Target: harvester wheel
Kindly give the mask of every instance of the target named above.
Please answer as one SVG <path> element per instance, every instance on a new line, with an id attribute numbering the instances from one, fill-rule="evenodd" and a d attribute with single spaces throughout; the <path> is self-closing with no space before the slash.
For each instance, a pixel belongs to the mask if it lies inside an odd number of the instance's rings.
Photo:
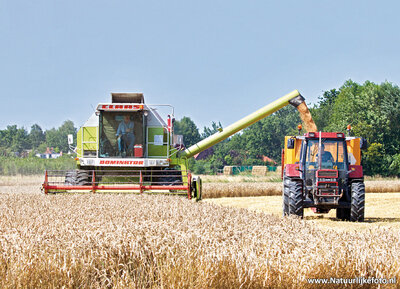
<path id="1" fill-rule="evenodd" d="M 290 183 L 290 179 L 286 178 L 284 178 L 283 185 L 282 197 L 283 199 L 283 216 L 288 216 L 289 214 L 289 188 L 288 184 Z"/>
<path id="2" fill-rule="evenodd" d="M 77 171 L 77 178 L 76 176 L 77 185 L 89 185 L 92 183 L 89 180 L 89 173 L 86 171 L 81 170 Z"/>
<path id="3" fill-rule="evenodd" d="M 65 177 L 65 184 L 68 185 L 90 185 L 89 174 L 87 171 L 79 170 L 75 170 L 73 171 L 67 171 Z"/>
<path id="4" fill-rule="evenodd" d="M 289 189 L 289 215 L 295 215 L 300 217 L 303 218 L 304 211 L 303 202 L 303 187 L 301 182 L 294 181 L 290 180 L 288 183 Z"/>
<path id="5" fill-rule="evenodd" d="M 202 181 L 200 177 L 198 176 L 194 176 L 192 179 L 191 190 L 192 188 L 192 199 L 194 199 L 197 201 L 203 200 L 202 199 Z"/>
<path id="6" fill-rule="evenodd" d="M 365 198 L 365 186 L 363 182 L 354 182 L 356 183 L 352 183 L 351 190 L 352 194 L 351 195 L 351 204 L 350 221 L 355 222 L 363 222 L 364 220 Z"/>
<path id="7" fill-rule="evenodd" d="M 76 181 L 76 171 L 67 171 L 65 177 L 65 184 L 68 185 L 75 185 Z"/>

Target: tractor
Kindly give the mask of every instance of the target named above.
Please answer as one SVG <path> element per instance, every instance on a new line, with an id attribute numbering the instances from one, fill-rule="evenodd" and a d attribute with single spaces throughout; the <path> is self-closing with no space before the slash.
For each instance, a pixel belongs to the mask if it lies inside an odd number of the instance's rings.
<path id="1" fill-rule="evenodd" d="M 303 218 L 305 208 L 311 208 L 314 213 L 327 213 L 332 209 L 336 209 L 336 217 L 341 220 L 356 222 L 364 222 L 365 190 L 363 171 L 361 164 L 361 150 L 366 149 L 367 143 L 364 138 L 347 136 L 340 132 L 308 132 L 302 136 L 285 136 L 285 146 L 282 152 L 283 205 L 283 216 L 294 215 Z"/>

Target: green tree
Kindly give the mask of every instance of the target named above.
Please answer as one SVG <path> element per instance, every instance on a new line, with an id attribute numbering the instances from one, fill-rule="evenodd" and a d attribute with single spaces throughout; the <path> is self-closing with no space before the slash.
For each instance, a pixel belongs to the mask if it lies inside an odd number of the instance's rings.
<path id="1" fill-rule="evenodd" d="M 31 126 L 31 129 L 29 135 L 30 146 L 34 149 L 37 149 L 41 143 L 42 144 L 46 140 L 45 135 L 42 129 L 38 124 L 35 124 Z"/>
<path id="2" fill-rule="evenodd" d="M 314 105 L 310 110 L 310 112 L 317 127 L 321 131 L 325 131 L 330 124 L 331 120 L 332 110 L 336 100 L 340 92 L 339 90 L 335 89 L 331 89 L 331 90 L 323 92 L 323 95 L 319 97 L 318 104 Z"/>
<path id="3" fill-rule="evenodd" d="M 242 136 L 244 139 L 246 154 L 249 159 L 259 159 L 263 154 L 279 162 L 281 158 L 281 150 L 283 147 L 284 137 L 287 135 L 297 135 L 297 125 L 301 123 L 299 115 L 296 109 L 290 105 L 279 110 L 272 115 L 263 119 L 244 130 Z"/>
<path id="4" fill-rule="evenodd" d="M 339 90 L 339 94 L 336 99 L 331 112 L 330 123 L 327 128 L 332 131 L 340 131 L 344 132 L 349 123 L 352 127 L 354 135 L 365 137 L 371 145 L 363 159 L 366 174 L 379 174 L 386 175 L 390 173 L 389 168 L 391 164 L 393 155 L 397 154 L 400 149 L 400 91 L 399 87 L 388 82 L 378 84 L 368 81 L 361 85 L 348 79 Z"/>
<path id="5" fill-rule="evenodd" d="M 183 135 L 184 143 L 186 147 L 188 147 L 200 141 L 201 137 L 198 128 L 194 122 L 190 118 L 185 116 L 181 120 L 177 121 L 174 122 L 174 133 L 177 135 Z"/>
<path id="6" fill-rule="evenodd" d="M 4 130 L 0 131 L 0 147 L 2 147 L 3 155 L 8 153 L 11 152 L 20 152 L 23 150 L 30 148 L 28 136 L 28 134 L 25 128 L 18 128 L 17 125 L 10 125 Z"/>
<path id="7" fill-rule="evenodd" d="M 208 137 L 214 134 L 223 128 L 220 122 L 218 122 L 218 125 L 216 122 L 212 121 L 211 127 L 204 127 L 203 132 L 201 135 L 201 136 L 203 139 Z"/>
<path id="8" fill-rule="evenodd" d="M 57 129 L 53 128 L 49 130 L 46 131 L 46 140 L 47 146 L 51 147 L 55 147 L 56 151 L 61 151 L 66 152 L 69 150 L 68 145 L 68 134 L 72 134 L 75 135 L 76 133 L 76 129 L 73 122 L 69 120 L 67 120 Z"/>

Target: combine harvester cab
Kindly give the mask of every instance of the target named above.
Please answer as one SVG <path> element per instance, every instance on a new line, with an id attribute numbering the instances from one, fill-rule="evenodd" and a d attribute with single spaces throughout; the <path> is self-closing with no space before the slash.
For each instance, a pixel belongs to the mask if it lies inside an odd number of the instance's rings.
<path id="1" fill-rule="evenodd" d="M 332 209 L 336 209 L 337 218 L 350 221 L 364 221 L 365 191 L 363 172 L 361 164 L 361 149 L 365 149 L 367 144 L 365 139 L 357 137 L 345 137 L 344 133 L 320 132 L 309 132 L 302 136 L 285 136 L 285 147 L 282 153 L 283 202 L 283 214 L 303 217 L 304 208 L 310 208 L 316 213 L 327 213 Z"/>
<path id="2" fill-rule="evenodd" d="M 157 105 L 145 105 L 143 94 L 139 93 L 112 93 L 112 103 L 103 103 L 99 104 L 96 111 L 80 129 L 77 134 L 77 146 L 75 150 L 77 154 L 77 169 L 69 171 L 45 171 L 45 179 L 42 188 L 45 193 L 50 193 L 75 191 L 108 192 L 114 191 L 163 193 L 172 194 L 183 194 L 193 199 L 200 200 L 202 196 L 202 182 L 200 177 L 193 177 L 188 169 L 188 159 L 280 109 L 290 104 L 297 108 L 304 102 L 304 98 L 295 90 L 212 135 L 188 148 L 184 147 L 182 136 L 173 134 L 173 108 L 169 105 L 162 105 L 172 110 L 166 122 L 162 118 L 157 111 Z"/>

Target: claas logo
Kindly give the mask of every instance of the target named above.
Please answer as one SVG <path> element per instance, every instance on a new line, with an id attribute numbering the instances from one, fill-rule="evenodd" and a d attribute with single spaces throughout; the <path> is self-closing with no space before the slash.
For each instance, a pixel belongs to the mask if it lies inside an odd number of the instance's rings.
<path id="1" fill-rule="evenodd" d="M 99 110 L 142 110 L 144 107 L 144 105 L 132 105 L 126 104 L 128 105 L 123 105 L 117 104 L 119 105 L 108 104 L 104 104 L 106 105 L 101 105 L 99 106 Z"/>

